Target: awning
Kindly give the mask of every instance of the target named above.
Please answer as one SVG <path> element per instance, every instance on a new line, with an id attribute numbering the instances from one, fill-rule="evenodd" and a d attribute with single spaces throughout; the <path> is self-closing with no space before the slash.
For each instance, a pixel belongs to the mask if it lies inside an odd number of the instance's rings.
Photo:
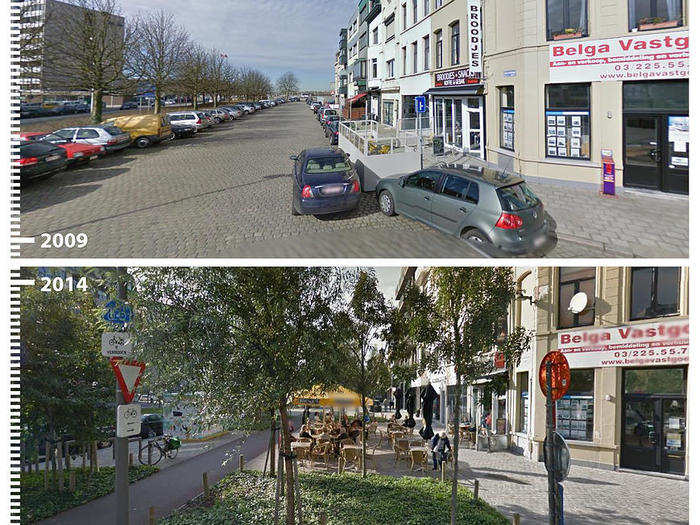
<path id="1" fill-rule="evenodd" d="M 293 404 L 299 406 L 308 406 L 316 408 L 333 406 L 336 407 L 357 407 L 361 406 L 361 396 L 357 393 L 345 388 L 341 386 L 332 391 L 325 391 L 319 387 L 315 387 L 309 391 L 299 392 L 293 398 Z M 373 405 L 373 401 L 369 396 L 365 399 L 367 407 Z"/>
<path id="2" fill-rule="evenodd" d="M 352 104 L 366 96 L 368 94 L 365 92 L 363 92 L 350 99 L 349 103 Z"/>
<path id="3" fill-rule="evenodd" d="M 439 96 L 444 95 L 448 96 L 461 95 L 475 95 L 483 93 L 483 84 L 473 84 L 461 87 L 443 88 L 432 88 L 425 92 L 424 95 L 428 95 Z"/>

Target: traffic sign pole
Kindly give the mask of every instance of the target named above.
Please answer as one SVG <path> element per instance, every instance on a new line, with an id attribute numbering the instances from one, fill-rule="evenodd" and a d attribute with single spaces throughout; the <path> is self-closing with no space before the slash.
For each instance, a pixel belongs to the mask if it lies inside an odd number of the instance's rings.
<path id="1" fill-rule="evenodd" d="M 552 410 L 553 406 L 552 391 L 552 364 L 550 360 L 546 364 L 546 383 L 547 387 L 546 404 L 546 425 L 547 429 L 546 436 L 546 453 L 550 460 L 550 464 L 547 469 L 548 473 L 549 520 L 549 525 L 558 525 L 556 517 L 557 513 L 556 499 L 556 490 L 557 490 L 554 470 L 553 465 L 551 465 L 554 454 L 553 440 L 554 424 Z"/>
<path id="2" fill-rule="evenodd" d="M 116 434 L 114 439 L 115 455 L 115 471 L 116 521 L 116 525 L 129 525 L 129 515 L 130 505 L 128 477 L 129 457 L 129 438 L 116 437 Z M 117 268 L 117 292 L 118 298 L 122 301 L 126 301 L 126 272 L 124 268 Z M 115 412 L 115 422 L 117 417 L 116 412 L 118 406 L 125 404 L 125 399 L 119 384 L 118 380 L 115 379 L 115 399 L 116 403 Z"/>

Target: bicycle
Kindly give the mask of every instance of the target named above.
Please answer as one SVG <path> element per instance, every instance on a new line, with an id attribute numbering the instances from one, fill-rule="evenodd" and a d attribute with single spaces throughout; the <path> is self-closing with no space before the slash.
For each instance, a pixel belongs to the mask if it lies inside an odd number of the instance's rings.
<path id="1" fill-rule="evenodd" d="M 171 459 L 175 459 L 181 445 L 179 439 L 168 435 L 164 435 L 160 437 L 141 444 L 138 457 L 139 461 L 142 465 L 148 465 L 148 453 L 149 445 L 151 448 L 151 460 L 150 465 L 155 465 L 165 457 Z"/>

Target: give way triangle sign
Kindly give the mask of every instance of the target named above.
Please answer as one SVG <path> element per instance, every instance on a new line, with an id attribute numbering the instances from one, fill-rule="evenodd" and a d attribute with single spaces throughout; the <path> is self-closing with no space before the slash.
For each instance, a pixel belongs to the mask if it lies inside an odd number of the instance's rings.
<path id="1" fill-rule="evenodd" d="M 126 404 L 131 403 L 134 397 L 136 389 L 139 383 L 146 365 L 142 362 L 130 361 L 119 358 L 111 358 L 110 362 Z"/>

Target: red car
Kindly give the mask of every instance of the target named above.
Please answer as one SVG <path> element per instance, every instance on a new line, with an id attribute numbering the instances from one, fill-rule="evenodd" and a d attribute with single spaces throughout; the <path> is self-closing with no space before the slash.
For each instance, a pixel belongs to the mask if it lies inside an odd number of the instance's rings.
<path id="1" fill-rule="evenodd" d="M 105 154 L 105 149 L 103 146 L 71 142 L 65 138 L 53 133 L 37 132 L 28 132 L 19 134 L 21 139 L 27 141 L 38 141 L 53 144 L 66 150 L 69 166 L 75 164 L 82 162 L 87 162 Z"/>

